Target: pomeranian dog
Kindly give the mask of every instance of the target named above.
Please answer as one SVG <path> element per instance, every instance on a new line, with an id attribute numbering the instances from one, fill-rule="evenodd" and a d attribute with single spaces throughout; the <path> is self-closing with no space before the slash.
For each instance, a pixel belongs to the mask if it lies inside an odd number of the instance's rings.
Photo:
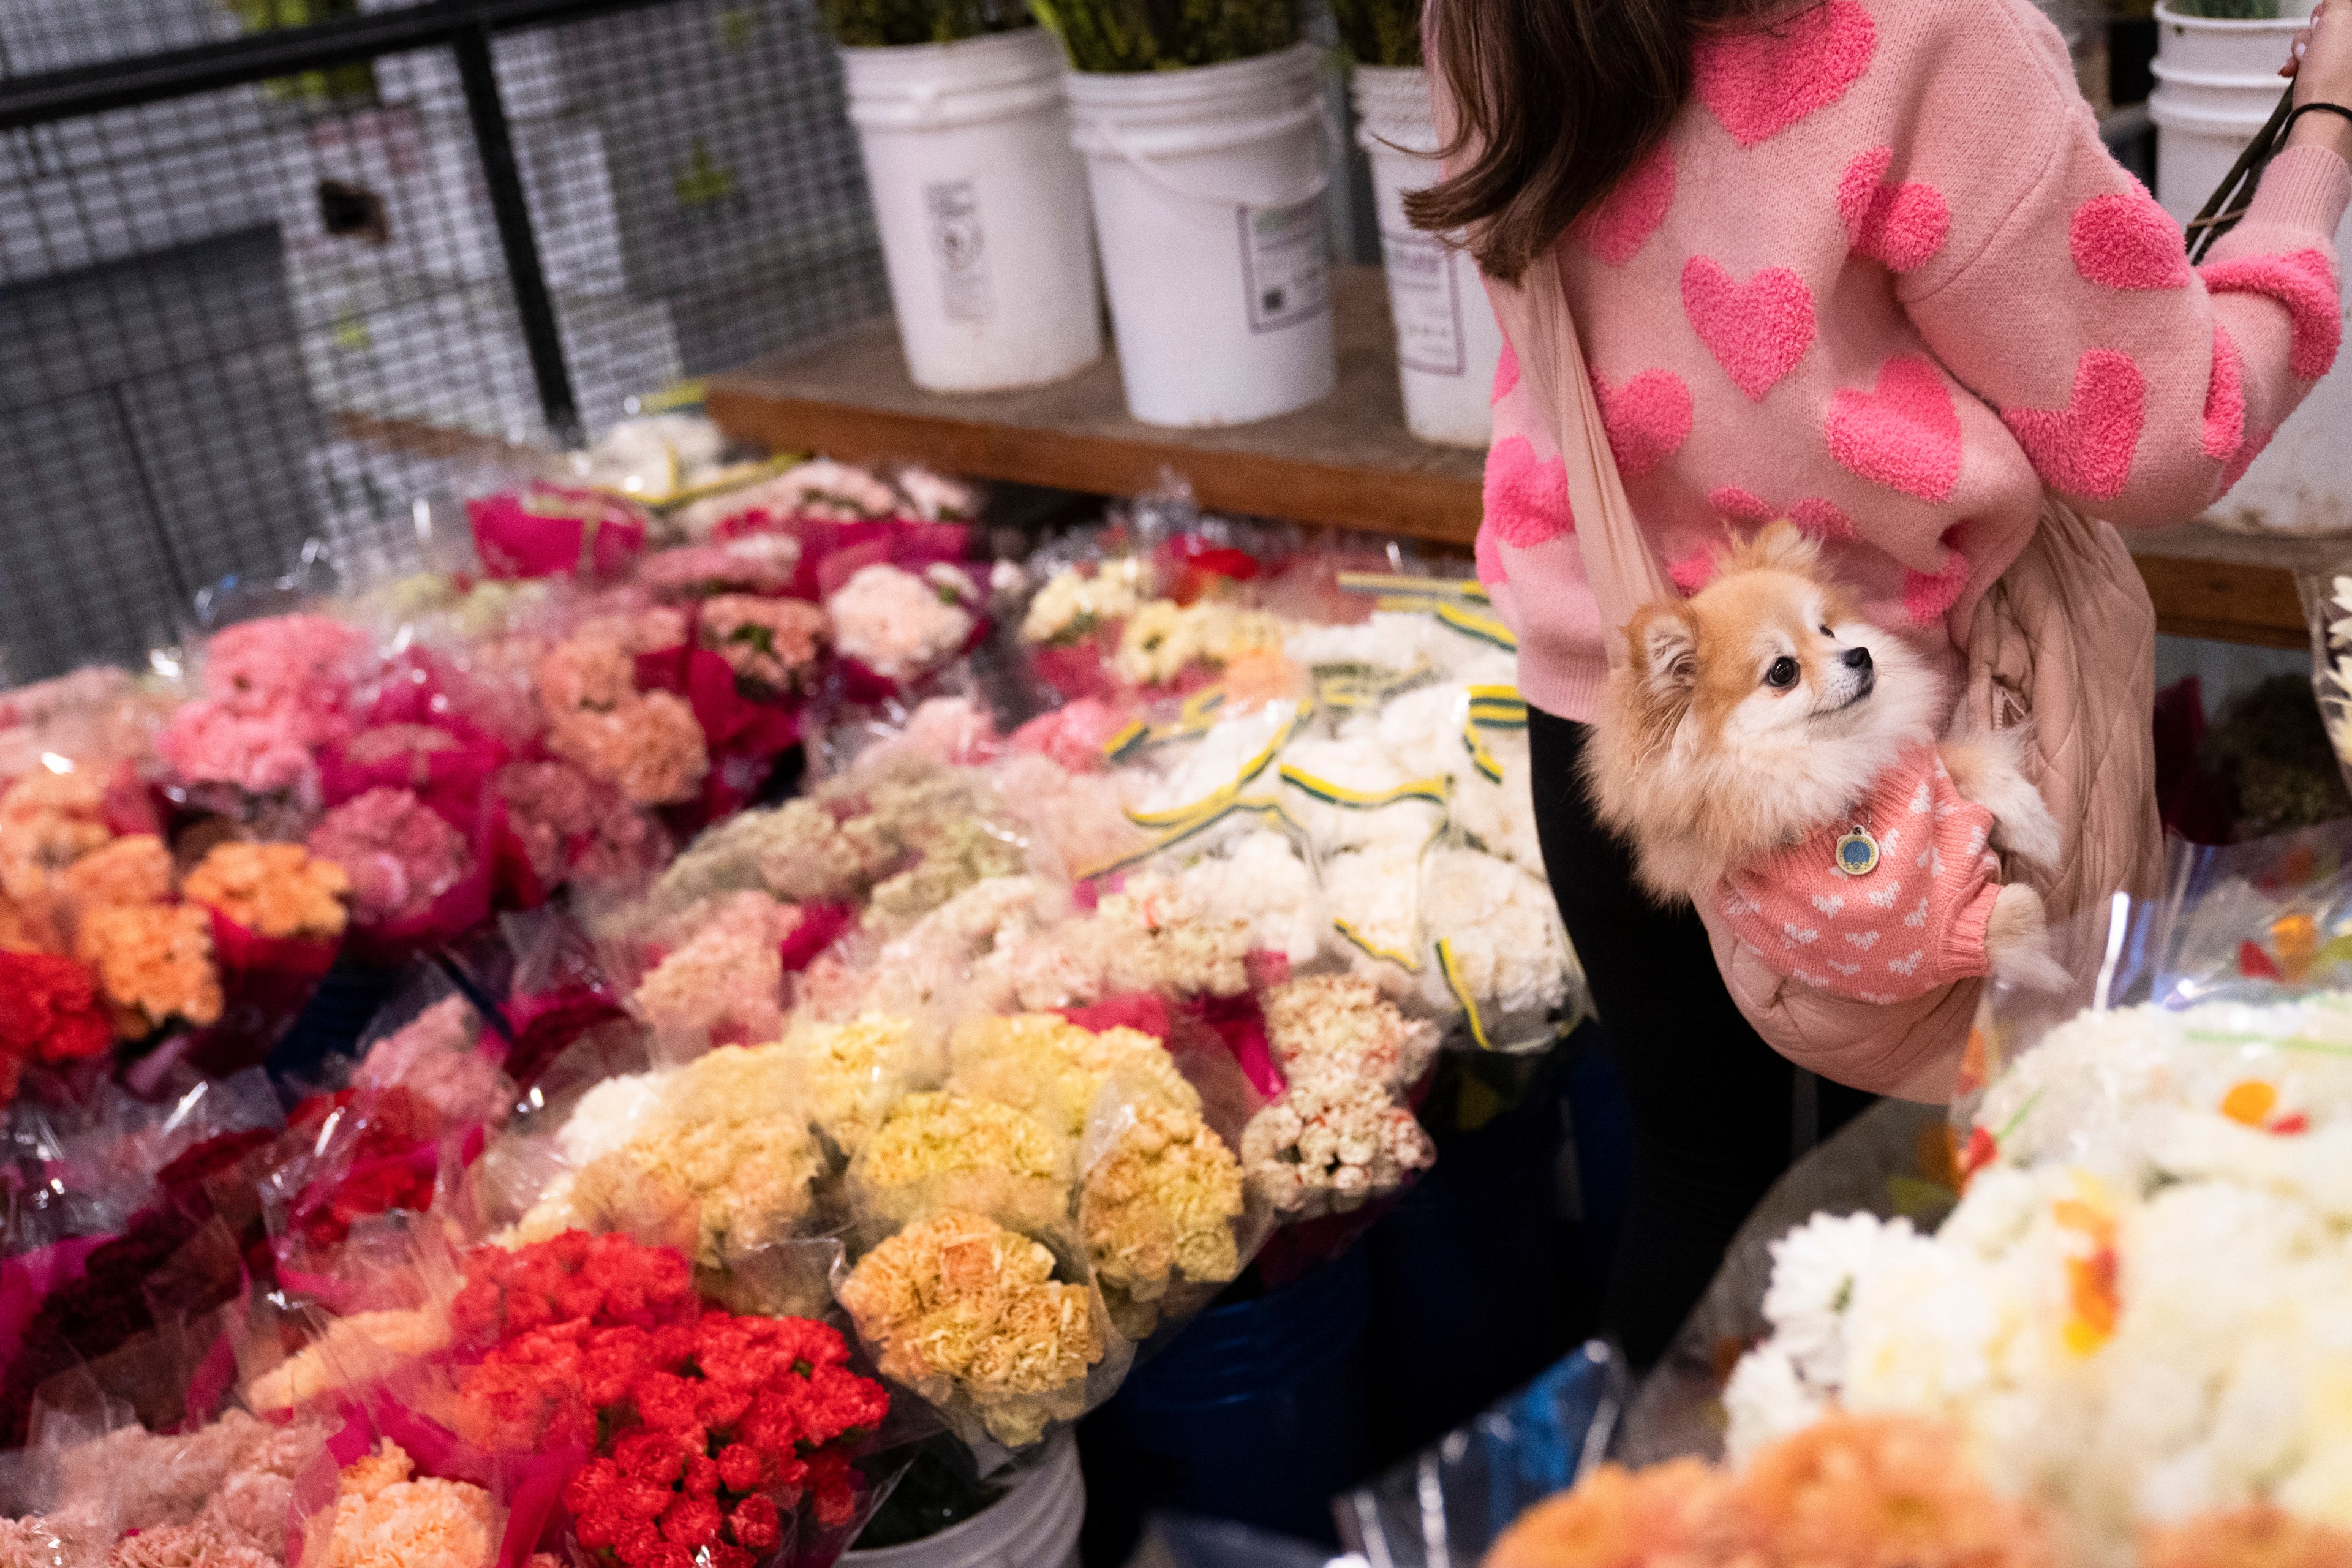
<path id="1" fill-rule="evenodd" d="M 2049 954 L 2042 900 L 2023 883 L 1999 884 L 1998 850 L 2037 868 L 2054 867 L 2062 844 L 2056 822 L 2021 767 L 2022 732 L 1936 734 L 1942 681 L 1901 639 L 1859 619 L 1844 593 L 1824 578 L 1817 544 L 1783 521 L 1727 553 L 1712 581 L 1690 599 L 1643 605 L 1625 628 L 1632 658 L 1606 680 L 1584 767 L 1600 817 L 1633 845 L 1639 879 L 1664 901 L 1709 900 L 1776 969 L 1839 995 L 1888 1003 L 1974 973 L 2053 989 L 2067 978 Z"/>

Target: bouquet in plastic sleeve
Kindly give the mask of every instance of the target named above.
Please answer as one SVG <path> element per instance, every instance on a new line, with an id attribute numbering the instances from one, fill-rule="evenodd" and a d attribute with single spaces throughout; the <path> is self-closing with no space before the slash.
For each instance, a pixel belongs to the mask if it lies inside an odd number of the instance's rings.
<path id="1" fill-rule="evenodd" d="M 605 579 L 623 574 L 644 550 L 646 533 L 646 517 L 635 507 L 610 494 L 537 480 L 466 503 L 476 551 L 486 573 L 493 578 L 523 579 L 562 575 Z"/>
<path id="2" fill-rule="evenodd" d="M 951 559 L 904 563 L 885 557 L 858 566 L 826 592 L 824 604 L 840 660 L 845 694 L 851 701 L 872 702 L 918 689 L 925 679 L 971 650 L 984 637 L 988 629 L 986 584 L 973 570 Z M 839 563 L 852 552 L 845 550 L 832 558 Z"/>
<path id="3" fill-rule="evenodd" d="M 274 1116 L 268 1121 L 214 1132 L 178 1151 L 155 1173 L 152 1195 L 113 1234 L 36 1281 L 30 1270 L 17 1277 L 42 1288 L 37 1306 L 20 1296 L 11 1311 L 22 1323 L 22 1338 L 0 1381 L 0 1442 L 14 1446 L 25 1441 L 36 1394 L 47 1380 L 78 1365 L 98 1364 L 142 1335 L 199 1321 L 242 1293 L 248 1272 L 267 1271 L 270 1259 L 257 1189 L 280 1136 Z M 183 1389 L 136 1380 L 153 1397 L 142 1402 L 176 1417 Z"/>
<path id="4" fill-rule="evenodd" d="M 224 814 L 274 838 L 299 836 L 270 828 L 282 820 L 300 820 L 320 800 L 317 749 L 347 740 L 354 731 L 353 697 L 373 666 L 375 654 L 364 632 L 347 623 L 317 613 L 297 612 L 240 622 L 215 632 L 195 655 L 198 694 L 179 707 L 158 740 L 158 749 L 177 777 L 179 797 L 189 809 Z"/>
<path id="5" fill-rule="evenodd" d="M 1123 1376 L 1132 1344 L 1179 1327 L 1241 1272 L 1271 1223 L 1268 1206 L 1250 1192 L 1234 1149 L 1255 1098 L 1221 1040 L 1206 1030 L 1188 1030 L 1156 996 L 1136 996 L 1068 1016 L 1046 1013 L 965 1017 L 950 1037 L 939 1087 L 910 1091 L 877 1117 L 850 1096 L 857 1119 L 834 1140 L 855 1144 L 846 1176 L 860 1249 L 841 1269 L 835 1289 L 883 1370 L 935 1404 L 965 1438 L 1023 1448 L 1107 1397 Z"/>
<path id="6" fill-rule="evenodd" d="M 123 1405 L 86 1386 L 45 1412 L 36 1447 L 18 1457 L 15 1502 L 23 1516 L 0 1521 L 0 1539 L 27 1560 L 92 1568 L 107 1563 L 147 1566 L 202 1563 L 277 1568 L 299 1556 L 301 1535 L 335 1500 L 305 1494 L 301 1481 L 321 1456 L 324 1433 L 315 1422 L 277 1426 L 234 1408 L 209 1422 L 199 1416 L 182 1428 L 150 1431 Z M 158 1363 L 165 1375 L 184 1369 Z"/>
<path id="7" fill-rule="evenodd" d="M 836 1251 L 819 1187 L 830 1166 L 803 1100 L 801 1053 L 793 1045 L 772 1042 L 758 1047 L 719 1046 L 682 1065 L 621 1072 L 588 1083 L 558 1068 L 538 1110 L 493 1146 L 484 1163 L 479 1223 L 509 1241 L 531 1242 L 572 1229 L 628 1235 L 690 1258 L 704 1294 L 742 1310 L 813 1310 L 824 1303 L 824 1275 Z M 583 1047 L 603 1055 L 610 1046 L 592 1040 Z"/>
<path id="8" fill-rule="evenodd" d="M 217 1019 L 191 1041 L 188 1058 L 208 1072 L 228 1071 L 261 1060 L 292 1024 L 337 959 L 349 921 L 350 879 L 339 863 L 312 855 L 304 845 L 225 841 L 215 845 L 181 881 L 181 897 L 208 912 L 212 951 L 218 975 L 223 1003 Z"/>
<path id="9" fill-rule="evenodd" d="M 1263 579 L 1296 548 L 1289 535 L 1202 516 L 1182 481 L 1173 481 L 1100 527 L 1052 541 L 1031 554 L 1024 574 L 1034 586 L 1021 620 L 1021 638 L 1038 682 L 1066 700 L 1108 699 L 1125 703 L 1159 696 L 1180 697 L 1226 679 L 1244 688 L 1252 683 L 1246 667 L 1280 648 L 1287 623 L 1263 606 Z"/>
<path id="10" fill-rule="evenodd" d="M 157 736 L 178 700 L 159 678 L 142 679 L 121 668 L 91 666 L 50 679 L 0 691 L 0 780 L 14 779 L 63 758 L 77 768 L 110 777 L 135 776 L 152 762 Z"/>
<path id="11" fill-rule="evenodd" d="M 697 409 L 677 404 L 616 423 L 574 461 L 575 475 L 589 487 L 614 493 L 657 514 L 727 495 L 793 467 L 793 458 L 761 458 L 740 452 L 718 426 Z M 690 386 L 680 390 L 698 404 L 698 392 Z"/>
<path id="12" fill-rule="evenodd" d="M 331 808 L 308 837 L 307 847 L 312 858 L 339 866 L 349 880 L 352 947 L 363 957 L 380 963 L 395 963 L 423 947 L 446 941 L 485 920 L 491 909 L 498 831 L 502 815 L 486 782 L 467 808 L 446 816 L 410 787 L 373 786 Z"/>
<path id="13" fill-rule="evenodd" d="M 388 1221 L 388 1217 L 430 1211 L 446 1159 L 462 1167 L 478 1154 L 487 1132 L 486 1124 L 448 1119 L 425 1093 L 396 1082 L 316 1095 L 294 1107 L 284 1139 L 260 1187 L 272 1226 L 276 1277 L 288 1292 L 336 1307 L 344 1301 L 337 1279 L 337 1255 L 355 1232 Z"/>
<path id="14" fill-rule="evenodd" d="M 623 1237 L 569 1231 L 513 1247 L 478 1247 L 459 1259 L 460 1281 L 446 1299 L 343 1319 L 251 1389 L 257 1404 L 299 1392 L 336 1414 L 346 1510 L 354 1491 L 379 1503 L 398 1500 L 398 1484 L 355 1488 L 353 1472 L 381 1462 L 482 1495 L 446 1494 L 478 1521 L 504 1516 L 478 1561 L 520 1564 L 535 1552 L 607 1554 L 635 1568 L 652 1568 L 672 1552 L 754 1565 L 793 1559 L 827 1563 L 845 1546 L 899 1464 L 886 1390 L 851 1369 L 848 1346 L 838 1333 L 815 1321 L 736 1314 L 699 1300 L 685 1257 Z"/>
<path id="15" fill-rule="evenodd" d="M 688 502 L 669 514 L 673 525 L 688 539 L 747 531 L 751 527 L 801 522 L 854 522 L 887 520 L 899 512 L 902 500 L 890 485 L 864 468 L 823 458 L 796 463 L 754 482 Z"/>
<path id="16" fill-rule="evenodd" d="M 1374 1200 L 1391 1195 L 1435 1159 L 1435 1149 L 1405 1100 L 1433 1060 L 1438 1031 L 1425 1021 L 1410 1018 L 1367 983 L 1351 976 L 1323 974 L 1296 978 L 1269 989 L 1263 997 L 1267 1039 L 1282 1078 L 1282 1091 L 1253 1117 L 1243 1133 L 1241 1147 L 1250 1182 L 1278 1215 L 1288 1221 L 1353 1213 Z"/>
<path id="17" fill-rule="evenodd" d="M 501 916 L 499 932 L 507 949 L 510 973 L 508 998 L 499 1009 L 507 1047 L 504 1071 L 519 1090 L 527 1094 L 550 1067 L 589 1034 L 625 1023 L 625 993 L 605 974 L 590 937 L 566 914 L 551 909 Z"/>

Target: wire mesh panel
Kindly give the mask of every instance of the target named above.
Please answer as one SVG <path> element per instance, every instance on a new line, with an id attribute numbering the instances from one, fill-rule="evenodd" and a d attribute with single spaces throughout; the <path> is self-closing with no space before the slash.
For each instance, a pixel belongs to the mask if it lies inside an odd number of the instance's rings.
<path id="1" fill-rule="evenodd" d="M 184 619 L 191 594 L 228 574 L 276 572 L 314 536 L 381 565 L 400 556 L 415 497 L 459 489 L 511 447 L 593 434 L 665 385 L 856 324 L 887 310 L 887 293 L 833 56 L 804 0 L 670 0 L 494 36 L 490 72 L 536 261 L 522 271 L 495 197 L 501 187 L 450 26 L 429 47 L 393 47 L 234 87 L 51 120 L 0 132 L 0 461 L 25 479 L 0 492 L 0 642 L 10 678 L 34 679 L 94 658 L 132 658 Z M 209 43 L 415 10 L 411 0 L 0 0 L 0 103 L 15 80 Z M 552 318 L 535 359 L 530 324 Z"/>

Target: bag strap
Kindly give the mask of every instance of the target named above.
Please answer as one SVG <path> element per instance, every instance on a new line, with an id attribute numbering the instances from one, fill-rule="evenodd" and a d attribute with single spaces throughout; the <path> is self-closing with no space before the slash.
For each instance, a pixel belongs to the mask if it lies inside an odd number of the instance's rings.
<path id="1" fill-rule="evenodd" d="M 1565 470 L 1572 524 L 1601 621 L 1611 667 L 1622 667 L 1630 654 L 1621 631 L 1643 605 L 1681 596 L 1650 547 L 1627 499 L 1566 300 L 1555 253 L 1548 247 L 1515 283 L 1486 280 L 1538 409 L 1555 437 Z"/>

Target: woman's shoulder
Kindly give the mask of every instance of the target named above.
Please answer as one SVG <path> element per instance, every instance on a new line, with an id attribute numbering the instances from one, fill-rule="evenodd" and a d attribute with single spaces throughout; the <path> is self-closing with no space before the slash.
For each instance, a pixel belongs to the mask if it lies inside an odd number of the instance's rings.
<path id="1" fill-rule="evenodd" d="M 2081 100 L 2065 38 L 2046 14 L 2029 0 L 1822 0 L 1828 5 L 1851 5 L 1866 9 L 1878 39 L 1881 68 L 1988 96 L 1991 106 L 2023 101 L 2061 108 Z"/>

